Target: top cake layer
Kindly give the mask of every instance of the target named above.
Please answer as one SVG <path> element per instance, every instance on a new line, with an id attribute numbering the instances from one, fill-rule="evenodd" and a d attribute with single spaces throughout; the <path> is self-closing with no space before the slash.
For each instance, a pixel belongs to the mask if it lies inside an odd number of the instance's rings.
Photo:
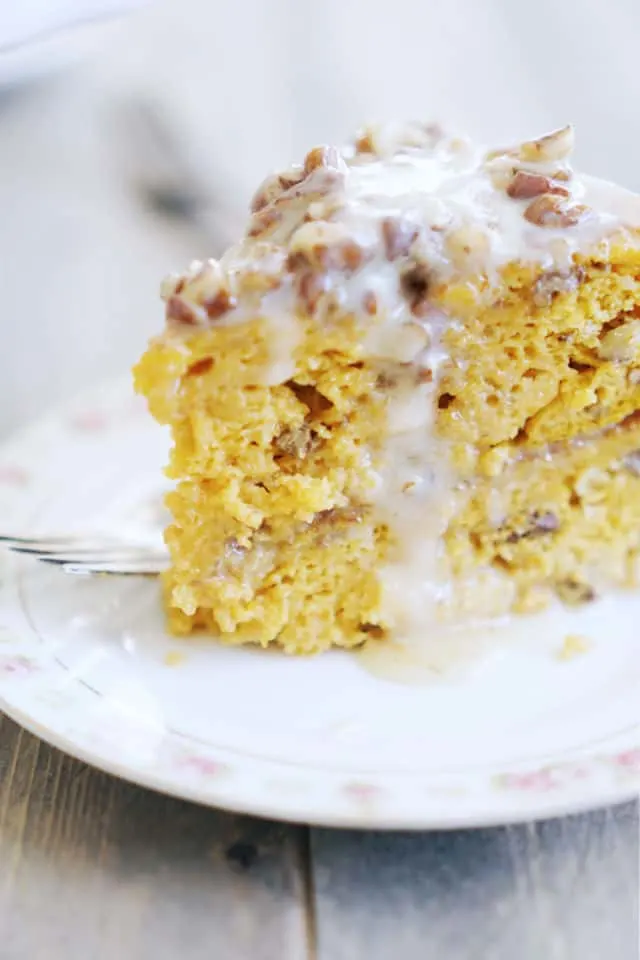
<path id="1" fill-rule="evenodd" d="M 313 148 L 302 164 L 267 179 L 255 194 L 247 236 L 218 261 L 195 262 L 186 275 L 168 278 L 163 288 L 169 322 L 187 326 L 239 321 L 257 312 L 279 314 L 299 304 L 305 313 L 323 319 L 338 311 L 365 316 L 383 312 L 393 327 L 428 312 L 442 284 L 484 278 L 486 290 L 498 284 L 500 268 L 511 261 L 540 266 L 552 279 L 538 291 L 541 298 L 575 283 L 569 271 L 576 255 L 614 237 L 624 242 L 625 234 L 640 226 L 640 197 L 612 184 L 574 172 L 570 163 L 574 139 L 572 126 L 510 148 L 487 151 L 464 138 L 447 136 L 438 126 L 413 124 L 367 128 L 351 148 Z"/>

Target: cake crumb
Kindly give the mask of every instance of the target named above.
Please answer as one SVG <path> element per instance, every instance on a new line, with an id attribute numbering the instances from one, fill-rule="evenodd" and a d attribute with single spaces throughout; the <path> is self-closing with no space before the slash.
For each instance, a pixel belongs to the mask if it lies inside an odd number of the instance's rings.
<path id="1" fill-rule="evenodd" d="M 568 634 L 564 639 L 562 646 L 558 652 L 557 657 L 560 661 L 568 661 L 587 652 L 591 646 L 590 642 L 586 637 L 575 634 Z"/>
<path id="2" fill-rule="evenodd" d="M 171 650 L 165 654 L 163 661 L 166 666 L 171 667 L 175 667 L 183 665 L 187 658 L 184 652 L 176 650 Z"/>

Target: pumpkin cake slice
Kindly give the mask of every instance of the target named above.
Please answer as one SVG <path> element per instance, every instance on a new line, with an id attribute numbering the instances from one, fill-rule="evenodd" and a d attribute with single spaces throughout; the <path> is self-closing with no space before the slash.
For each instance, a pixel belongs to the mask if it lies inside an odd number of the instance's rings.
<path id="1" fill-rule="evenodd" d="M 490 152 L 426 124 L 366 128 L 351 148 L 313 148 L 302 164 L 266 180 L 254 197 L 246 236 L 218 261 L 199 262 L 165 281 L 166 328 L 151 344 L 135 369 L 135 382 L 158 422 L 170 425 L 174 442 L 168 474 L 177 482 L 167 501 L 174 520 L 165 535 L 172 559 L 164 584 L 169 625 L 176 633 L 209 630 L 231 643 L 275 644 L 298 653 L 424 636 L 445 624 L 537 609 L 555 598 L 573 604 L 590 602 L 601 590 L 637 584 L 640 549 L 640 198 L 571 169 L 572 127 L 515 146 Z"/>

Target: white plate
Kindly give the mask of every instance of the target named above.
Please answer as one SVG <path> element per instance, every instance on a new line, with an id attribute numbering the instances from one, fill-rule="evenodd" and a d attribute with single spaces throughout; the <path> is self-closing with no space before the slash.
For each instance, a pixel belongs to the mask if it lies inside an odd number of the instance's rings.
<path id="1" fill-rule="evenodd" d="M 560 613 L 525 622 L 518 634 L 503 638 L 466 668 L 431 683 L 399 684 L 369 673 L 357 656 L 337 652 L 310 659 L 293 659 L 276 652 L 224 648 L 212 640 L 173 641 L 164 631 L 155 581 L 74 578 L 31 561 L 2 555 L 0 594 L 0 706 L 12 717 L 49 742 L 90 763 L 138 783 L 203 803 L 281 818 L 336 825 L 424 828 L 494 824 L 561 814 L 633 797 L 640 788 L 640 630 L 640 600 L 609 600 L 594 605 L 575 623 Z M 125 384 L 104 389 L 31 428 L 0 451 L 0 527 L 15 532 L 110 530 L 137 539 L 158 537 L 167 436 L 152 424 Z M 557 655 L 567 632 L 578 632 L 590 641 L 586 653 L 563 662 Z"/>

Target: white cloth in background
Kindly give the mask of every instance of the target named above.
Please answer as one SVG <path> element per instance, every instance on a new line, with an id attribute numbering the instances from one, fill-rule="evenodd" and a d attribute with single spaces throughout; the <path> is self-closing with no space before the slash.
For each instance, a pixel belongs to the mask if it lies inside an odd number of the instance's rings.
<path id="1" fill-rule="evenodd" d="M 117 43 L 119 81 L 162 101 L 200 155 L 203 167 L 227 178 L 230 189 L 246 198 L 266 169 L 299 157 L 310 144 L 344 138 L 365 120 L 405 116 L 444 119 L 487 142 L 527 136 L 573 120 L 577 125 L 579 163 L 592 171 L 640 189 L 640 170 L 634 156 L 640 147 L 639 74 L 636 65 L 640 18 L 639 0 L 451 0 L 236 0 L 232 3 L 209 0 L 163 0 L 123 23 Z"/>
<path id="2" fill-rule="evenodd" d="M 41 39 L 51 33 L 104 18 L 121 14 L 140 4 L 141 0 L 3 0 L 0 4 L 0 53 Z"/>

